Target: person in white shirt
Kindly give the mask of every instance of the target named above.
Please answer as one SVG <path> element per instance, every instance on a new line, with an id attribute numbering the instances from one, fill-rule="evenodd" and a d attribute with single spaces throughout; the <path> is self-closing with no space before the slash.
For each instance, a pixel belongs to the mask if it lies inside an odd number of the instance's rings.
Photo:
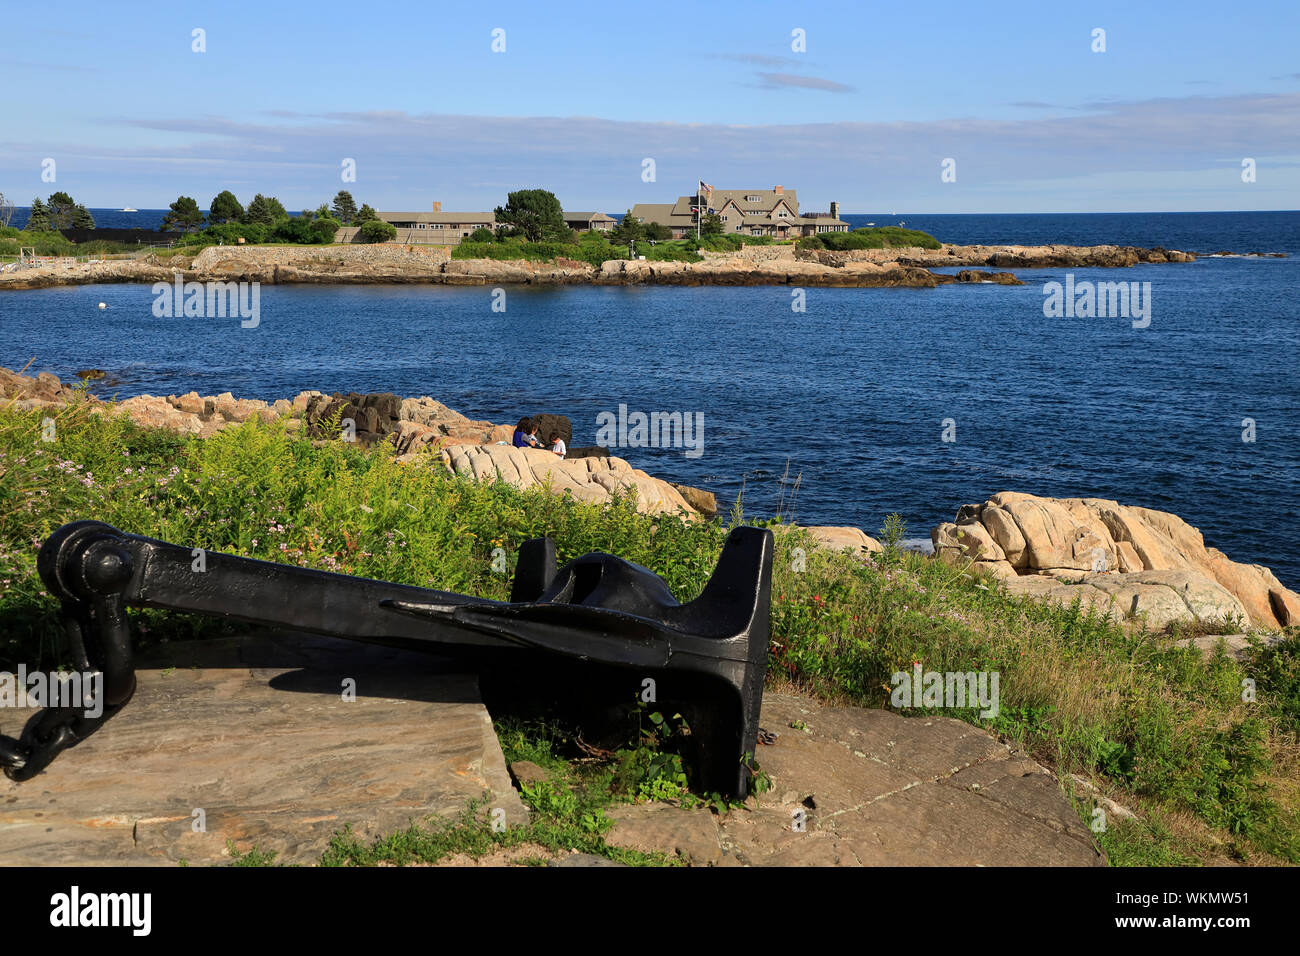
<path id="1" fill-rule="evenodd" d="M 558 431 L 552 431 L 549 437 L 551 445 L 551 450 L 563 459 L 567 453 L 567 448 Z"/>

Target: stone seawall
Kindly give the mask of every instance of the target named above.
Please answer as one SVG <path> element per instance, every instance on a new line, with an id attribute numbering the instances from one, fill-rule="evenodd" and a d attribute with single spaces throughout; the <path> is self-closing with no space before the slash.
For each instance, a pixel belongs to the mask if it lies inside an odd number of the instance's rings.
<path id="1" fill-rule="evenodd" d="M 461 285 L 532 284 L 792 285 L 854 287 L 933 287 L 962 280 L 948 274 L 930 272 L 935 267 L 981 266 L 999 269 L 1053 267 L 1123 267 L 1141 263 L 1188 262 L 1195 258 L 1184 252 L 1116 246 L 943 246 L 940 250 L 896 249 L 846 251 L 802 250 L 792 246 L 747 246 L 734 253 L 704 253 L 701 263 L 609 259 L 598 268 L 586 262 L 561 258 L 554 261 L 453 259 L 448 247 L 392 244 L 313 246 L 210 246 L 198 254 L 78 263 L 53 263 L 0 273 L 0 289 L 20 290 L 62 285 L 127 282 L 138 283 L 172 282 L 178 274 L 186 281 L 254 281 L 266 284 L 299 283 L 355 284 L 402 283 Z M 984 278 L 1004 284 L 1020 284 L 1006 272 L 1001 279 L 987 273 Z"/>

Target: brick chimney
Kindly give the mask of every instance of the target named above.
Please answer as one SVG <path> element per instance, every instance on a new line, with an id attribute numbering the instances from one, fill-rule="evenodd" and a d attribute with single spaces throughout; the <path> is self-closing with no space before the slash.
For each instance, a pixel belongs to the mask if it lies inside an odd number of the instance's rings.
<path id="1" fill-rule="evenodd" d="M 834 219 L 839 219 L 839 203 L 833 200 L 830 204 L 830 217 Z"/>
<path id="2" fill-rule="evenodd" d="M 784 187 L 781 185 L 774 186 L 774 191 L 777 195 L 781 195 L 784 191 Z"/>
<path id="3" fill-rule="evenodd" d="M 442 205 L 441 201 L 434 201 L 432 204 L 432 213 L 440 213 L 442 210 Z"/>

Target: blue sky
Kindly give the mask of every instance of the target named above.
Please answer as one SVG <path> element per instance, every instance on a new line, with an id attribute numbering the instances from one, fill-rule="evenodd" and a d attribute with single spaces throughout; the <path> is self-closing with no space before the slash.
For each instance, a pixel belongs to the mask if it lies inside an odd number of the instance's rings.
<path id="1" fill-rule="evenodd" d="M 915 213 L 1281 209 L 1300 208 L 1300 4 L 1292 2 L 1147 4 L 1004 3 L 984 10 L 968 4 L 775 3 L 355 3 L 97 3 L 9 9 L 10 41 L 0 54 L 7 91 L 0 103 L 0 190 L 20 204 L 62 188 L 91 207 L 164 207 L 183 192 L 205 205 L 224 188 L 246 201 L 257 191 L 278 196 L 291 210 L 320 204 L 342 187 L 379 209 L 491 209 L 514 187 L 550 187 L 569 209 L 622 210 L 637 202 L 666 202 L 692 190 L 698 176 L 718 187 L 786 185 L 812 210 L 838 199 L 844 211 Z M 339 172 L 347 157 L 356 161 L 356 182 L 344 183 Z M 1257 181 L 1242 183 L 1241 162 L 1256 160 Z M 56 160 L 56 184 L 40 179 L 45 158 Z M 955 159 L 956 182 L 940 181 L 945 158 Z M 505 30 L 505 52 L 492 52 L 492 30 Z M 192 52 L 195 28 L 205 30 L 206 52 Z M 1092 52 L 1095 28 L 1105 29 L 1105 52 Z M 645 159 L 655 162 L 655 181 L 642 181 Z M 791 49 L 795 30 L 804 31 L 805 51 Z"/>

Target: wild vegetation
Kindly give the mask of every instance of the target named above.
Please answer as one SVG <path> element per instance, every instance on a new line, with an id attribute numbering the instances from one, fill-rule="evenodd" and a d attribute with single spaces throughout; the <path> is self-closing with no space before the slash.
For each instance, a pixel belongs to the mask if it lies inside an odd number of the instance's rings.
<path id="1" fill-rule="evenodd" d="M 983 721 L 976 711 L 946 712 L 996 733 L 1056 771 L 1069 789 L 1077 773 L 1140 816 L 1130 823 L 1114 820 L 1099 839 L 1116 864 L 1300 861 L 1300 632 L 1238 660 L 1173 646 L 1174 635 L 1154 634 L 1085 611 L 1010 597 L 992 579 L 900 549 L 903 530 L 895 519 L 882 533 L 885 551 L 872 559 L 814 549 L 803 532 L 770 516 L 759 522 L 777 531 L 769 684 L 870 707 L 888 706 L 891 674 L 920 662 L 927 671 L 999 671 L 1002 703 L 997 718 Z M 124 417 L 90 416 L 82 403 L 54 413 L 57 441 L 42 441 L 44 412 L 0 411 L 0 668 L 59 664 L 57 610 L 35 573 L 36 549 L 51 531 L 68 521 L 92 516 L 126 530 L 206 549 L 496 598 L 506 598 L 511 575 L 493 571 L 492 550 L 501 546 L 512 559 L 524 539 L 546 534 L 556 540 L 561 561 L 591 551 L 612 552 L 657 571 L 683 600 L 698 594 L 713 568 L 729 524 L 747 521 L 739 501 L 729 521 L 695 522 L 639 514 L 627 499 L 599 508 L 545 492 L 465 481 L 431 462 L 399 466 L 385 447 L 367 453 L 342 442 L 313 445 L 276 424 L 248 423 L 203 440 L 135 427 Z M 534 806 L 561 801 L 552 819 L 573 845 L 598 851 L 600 824 L 583 816 L 618 789 L 569 776 L 568 791 L 533 794 Z M 214 619 L 146 610 L 133 613 L 143 643 L 220 635 L 226 627 Z M 643 780 L 660 799 L 703 799 L 665 763 Z M 401 857 L 413 835 L 379 848 L 339 843 L 337 863 Z M 1254 681 L 1256 700 L 1242 700 L 1245 680 Z M 1080 789 L 1080 809 L 1087 820 L 1088 798 Z M 663 775 L 677 790 L 653 781 Z"/>

